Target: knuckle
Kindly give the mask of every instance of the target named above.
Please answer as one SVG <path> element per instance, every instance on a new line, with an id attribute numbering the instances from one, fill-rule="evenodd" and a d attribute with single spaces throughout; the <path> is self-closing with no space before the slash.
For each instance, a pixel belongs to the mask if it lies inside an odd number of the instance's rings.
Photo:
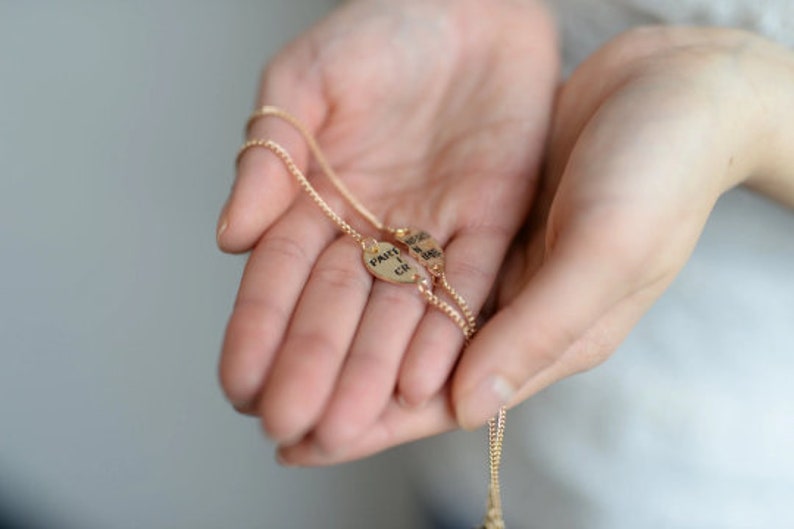
<path id="1" fill-rule="evenodd" d="M 440 389 L 447 377 L 447 374 L 425 373 L 411 370 L 406 372 L 400 377 L 399 384 L 399 391 L 402 398 L 410 405 L 418 405 L 427 401 Z"/>
<path id="2" fill-rule="evenodd" d="M 279 83 L 285 78 L 292 78 L 294 70 L 292 66 L 294 62 L 294 49 L 291 47 L 286 47 L 279 53 L 272 58 L 263 66 L 260 79 L 261 86 L 266 89 L 270 87 L 275 83 Z"/>
<path id="3" fill-rule="evenodd" d="M 513 326 L 517 325 L 526 331 L 521 335 L 520 343 L 515 345 L 521 353 L 518 361 L 521 371 L 538 371 L 542 368 L 550 366 L 557 362 L 568 347 L 577 340 L 578 334 L 559 322 L 555 325 L 549 322 L 544 322 L 539 318 L 532 322 L 531 326 L 527 324 L 523 315 L 517 308 L 511 304 L 502 309 L 503 317 L 514 320 Z"/>
<path id="4" fill-rule="evenodd" d="M 275 327 L 283 325 L 290 318 L 290 310 L 276 303 L 266 293 L 254 292 L 252 293 L 241 293 L 235 301 L 233 315 L 227 327 L 227 335 L 246 330 L 271 330 Z"/>
<path id="5" fill-rule="evenodd" d="M 424 308 L 424 303 L 420 295 L 418 295 L 415 289 L 408 288 L 404 285 L 395 285 L 382 282 L 379 282 L 375 285 L 378 287 L 376 292 L 377 296 L 377 302 L 383 305 L 401 309 L 414 311 L 418 308 Z"/>
<path id="6" fill-rule="evenodd" d="M 289 349 L 291 355 L 296 358 L 301 358 L 309 362 L 338 356 L 340 348 L 329 332 L 316 330 L 310 331 L 294 333 L 289 337 L 289 343 L 285 345 L 285 349 Z"/>
<path id="7" fill-rule="evenodd" d="M 489 283 L 493 280 L 495 275 L 491 270 L 487 270 L 482 264 L 463 260 L 456 260 L 445 265 L 449 275 L 455 278 L 466 278 L 472 284 L 478 284 Z"/>
<path id="8" fill-rule="evenodd" d="M 304 247 L 296 240 L 290 237 L 284 236 L 270 236 L 263 240 L 263 245 L 262 252 L 270 257 L 274 256 L 296 262 L 303 265 L 310 265 L 312 261 Z"/>
<path id="9" fill-rule="evenodd" d="M 265 298 L 259 299 L 244 298 L 236 301 L 234 312 L 228 323 L 218 370 L 219 381 L 228 399 L 236 404 L 250 401 L 258 390 L 265 373 L 270 353 L 280 339 L 289 316 L 284 309 L 275 305 Z"/>
<path id="10" fill-rule="evenodd" d="M 266 400 L 263 403 L 260 419 L 260 424 L 265 435 L 277 442 L 284 442 L 288 444 L 294 442 L 304 428 L 304 424 L 308 421 L 296 406 L 284 405 L 275 406 L 272 401 Z"/>
<path id="11" fill-rule="evenodd" d="M 363 351 L 356 351 L 354 355 L 351 355 L 349 367 L 351 373 L 356 373 L 362 383 L 366 384 L 378 380 L 382 380 L 391 377 L 392 366 L 377 351 L 371 350 L 365 350 Z"/>
<path id="12" fill-rule="evenodd" d="M 316 268 L 313 274 L 315 279 L 324 286 L 329 287 L 335 290 L 364 290 L 369 288 L 369 284 L 362 272 L 351 267 L 339 266 L 326 266 Z"/>

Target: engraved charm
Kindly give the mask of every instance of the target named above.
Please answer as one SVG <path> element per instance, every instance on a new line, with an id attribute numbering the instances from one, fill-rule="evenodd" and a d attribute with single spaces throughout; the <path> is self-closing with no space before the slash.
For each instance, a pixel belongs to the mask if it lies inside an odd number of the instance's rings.
<path id="1" fill-rule="evenodd" d="M 418 261 L 422 263 L 427 270 L 434 276 L 439 276 L 443 273 L 445 264 L 443 250 L 441 246 L 428 232 L 418 229 L 405 228 L 396 230 L 395 234 L 395 238 L 407 246 L 410 255 Z"/>
<path id="2" fill-rule="evenodd" d="M 368 271 L 375 277 L 391 283 L 403 283 L 407 284 L 416 283 L 418 274 L 415 268 L 410 264 L 400 257 L 400 250 L 388 242 L 379 241 L 365 250 L 362 255 L 364 263 Z"/>

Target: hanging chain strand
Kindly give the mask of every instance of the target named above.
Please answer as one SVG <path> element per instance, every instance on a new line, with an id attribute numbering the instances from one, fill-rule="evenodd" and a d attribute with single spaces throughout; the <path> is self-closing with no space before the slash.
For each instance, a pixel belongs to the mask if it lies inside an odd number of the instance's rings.
<path id="1" fill-rule="evenodd" d="M 377 241 L 363 236 L 335 212 L 320 195 L 293 161 L 291 157 L 282 146 L 271 140 L 252 139 L 245 142 L 239 151 L 236 160 L 238 164 L 244 152 L 255 147 L 259 147 L 267 149 L 279 158 L 289 172 L 297 181 L 299 185 L 309 196 L 327 217 L 345 233 L 355 240 L 365 252 L 377 247 Z M 473 335 L 476 329 L 468 324 L 467 320 L 459 315 L 451 305 L 434 294 L 431 289 L 428 281 L 420 276 L 416 275 L 413 281 L 421 295 L 432 305 L 450 318 L 461 330 L 467 343 Z"/>
<path id="2" fill-rule="evenodd" d="M 300 121 L 287 111 L 277 107 L 266 105 L 259 108 L 252 113 L 247 122 L 245 128 L 246 136 L 257 119 L 265 117 L 275 117 L 283 120 L 290 124 L 302 136 L 322 171 L 337 190 L 354 209 L 376 229 L 393 235 L 406 230 L 388 226 L 379 220 L 349 189 L 336 173 L 313 135 Z M 440 280 L 440 284 L 460 310 L 470 330 L 467 340 L 473 336 L 476 325 L 476 318 L 463 297 L 451 286 L 443 270 L 437 271 L 430 270 L 431 274 Z M 454 320 L 460 316 L 454 317 L 450 315 Z"/>
<path id="3" fill-rule="evenodd" d="M 425 279 L 417 283 L 419 291 L 425 298 L 427 302 L 433 305 L 445 314 L 459 327 L 463 330 L 464 338 L 467 346 L 476 331 L 476 325 L 471 325 L 467 318 L 463 317 L 448 304 L 439 298 L 432 292 L 429 281 Z"/>
<path id="4" fill-rule="evenodd" d="M 490 476 L 487 509 L 482 528 L 487 529 L 505 529 L 501 500 L 500 475 L 500 469 L 502 456 L 506 416 L 506 407 L 501 407 L 497 415 L 489 420 L 488 425 L 489 455 L 489 472 Z"/>
<path id="5" fill-rule="evenodd" d="M 442 288 L 451 296 L 461 311 L 468 326 L 475 332 L 477 327 L 476 318 L 465 300 L 450 284 L 445 273 L 441 272 L 439 276 Z"/>

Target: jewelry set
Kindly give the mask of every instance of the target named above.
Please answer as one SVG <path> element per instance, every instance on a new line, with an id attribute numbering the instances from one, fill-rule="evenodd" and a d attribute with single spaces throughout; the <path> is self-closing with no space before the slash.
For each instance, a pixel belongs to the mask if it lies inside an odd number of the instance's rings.
<path id="1" fill-rule="evenodd" d="M 377 231 L 378 237 L 365 236 L 333 210 L 316 190 L 283 147 L 270 139 L 248 139 L 238 152 L 237 163 L 250 148 L 265 148 L 278 157 L 306 194 L 333 223 L 361 247 L 364 268 L 377 279 L 397 284 L 414 285 L 426 302 L 446 315 L 462 331 L 466 345 L 477 331 L 476 319 L 464 298 L 452 287 L 446 276 L 444 249 L 426 230 L 414 227 L 393 227 L 385 225 L 353 195 L 328 162 L 313 135 L 293 116 L 284 110 L 273 106 L 263 106 L 252 114 L 246 126 L 247 133 L 255 121 L 269 117 L 280 119 L 290 124 L 303 137 L 322 172 L 347 203 Z M 499 469 L 501 461 L 506 412 L 504 407 L 488 422 L 489 451 L 489 487 L 487 510 L 481 529 L 504 529 L 500 494 Z M 402 256 L 401 248 L 428 273 L 430 279 L 420 274 L 416 266 Z M 442 298 L 433 291 L 436 285 L 444 292 Z"/>

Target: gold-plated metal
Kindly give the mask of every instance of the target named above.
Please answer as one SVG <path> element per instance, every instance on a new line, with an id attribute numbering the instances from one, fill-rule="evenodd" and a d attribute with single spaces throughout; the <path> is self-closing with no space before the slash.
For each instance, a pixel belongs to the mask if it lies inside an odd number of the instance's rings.
<path id="1" fill-rule="evenodd" d="M 476 318 L 465 299 L 452 287 L 447 278 L 445 269 L 446 263 L 443 249 L 439 243 L 425 230 L 404 227 L 393 230 L 394 237 L 408 248 L 409 254 L 422 264 L 432 276 L 438 280 L 441 286 L 453 300 L 462 314 L 468 327 L 473 330 L 477 328 Z"/>
<path id="2" fill-rule="evenodd" d="M 269 150 L 279 158 L 301 187 L 329 219 L 361 246 L 363 260 L 366 268 L 376 278 L 394 283 L 414 283 L 427 302 L 442 312 L 462 330 L 467 345 L 477 330 L 476 318 L 465 300 L 450 284 L 446 276 L 444 251 L 441 245 L 426 231 L 413 228 L 392 228 L 383 223 L 354 196 L 334 171 L 311 133 L 294 116 L 279 108 L 266 105 L 255 111 L 250 117 L 246 125 L 246 136 L 256 120 L 268 116 L 278 117 L 291 124 L 303 137 L 321 169 L 332 184 L 353 209 L 379 231 L 388 233 L 407 248 L 410 255 L 422 265 L 453 301 L 457 309 L 434 293 L 431 281 L 421 276 L 412 265 L 401 258 L 399 249 L 390 243 L 362 235 L 332 209 L 314 188 L 283 147 L 272 140 L 250 139 L 244 143 L 237 155 L 237 164 L 246 151 L 254 147 L 261 147 Z M 499 472 L 502 458 L 506 413 L 506 408 L 502 407 L 488 424 L 489 466 L 489 487 L 487 509 L 481 529 L 505 529 L 502 510 Z"/>
<path id="3" fill-rule="evenodd" d="M 245 132 L 247 137 L 254 122 L 263 117 L 270 116 L 280 118 L 294 127 L 304 139 L 321 169 L 334 186 L 350 205 L 364 218 L 378 230 L 385 231 L 385 227 L 372 212 L 367 209 L 352 193 L 338 176 L 328 161 L 313 135 L 299 120 L 284 110 L 273 106 L 265 105 L 254 111 L 246 123 Z"/>
<path id="4" fill-rule="evenodd" d="M 409 254 L 422 264 L 425 269 L 434 277 L 449 297 L 453 300 L 459 311 L 453 321 L 461 320 L 465 322 L 465 326 L 469 330 L 468 334 L 464 332 L 467 340 L 473 337 L 477 328 L 476 318 L 470 309 L 466 301 L 452 286 L 449 282 L 446 275 L 444 265 L 444 255 L 439 244 L 431 237 L 434 244 L 429 250 L 423 251 L 415 247 L 410 246 L 405 243 L 409 250 Z M 421 231 L 426 234 L 427 232 Z"/>
<path id="5" fill-rule="evenodd" d="M 366 237 L 362 243 L 362 248 L 365 253 L 377 253 L 379 250 L 379 242 L 375 239 L 371 237 Z"/>
<path id="6" fill-rule="evenodd" d="M 425 230 L 404 227 L 394 228 L 386 225 L 362 203 L 352 193 L 333 169 L 313 135 L 297 118 L 281 108 L 265 105 L 254 111 L 246 123 L 245 131 L 248 136 L 254 123 L 259 119 L 265 117 L 276 117 L 289 123 L 304 139 L 322 171 L 351 207 L 355 210 L 377 230 L 392 234 L 397 241 L 406 246 L 411 256 L 415 259 L 434 277 L 438 279 L 441 287 L 457 307 L 468 330 L 463 330 L 468 341 L 476 331 L 476 317 L 472 312 L 464 298 L 452 286 L 446 278 L 444 252 L 442 246 Z M 461 317 L 451 318 L 457 322 Z"/>
<path id="7" fill-rule="evenodd" d="M 499 410 L 496 416 L 490 419 L 488 423 L 489 455 L 489 488 L 486 514 L 482 525 L 482 529 L 505 529 L 501 500 L 500 479 L 499 475 L 503 449 L 506 415 L 506 409 L 503 405 Z"/>
<path id="8" fill-rule="evenodd" d="M 361 234 L 333 210 L 319 194 L 282 146 L 271 140 L 252 139 L 245 142 L 239 151 L 236 159 L 238 163 L 245 152 L 254 147 L 260 147 L 269 150 L 281 160 L 291 175 L 295 178 L 299 185 L 309 196 L 327 217 L 362 247 L 364 261 L 367 269 L 374 277 L 395 283 L 416 284 L 418 290 L 429 303 L 448 316 L 460 328 L 467 342 L 475 332 L 451 305 L 434 294 L 429 286 L 424 284 L 414 268 L 409 265 L 409 269 L 404 270 L 404 274 L 399 274 L 393 270 L 388 273 L 385 268 L 372 267 L 368 265 L 367 256 L 382 253 L 389 249 L 394 249 L 399 256 L 399 250 L 392 245 Z M 398 268 L 407 263 L 399 263 Z"/>
<path id="9" fill-rule="evenodd" d="M 256 147 L 262 147 L 268 149 L 282 161 L 287 169 L 297 181 L 300 186 L 320 208 L 326 215 L 332 221 L 345 233 L 352 237 L 359 245 L 363 245 L 365 238 L 360 234 L 349 224 L 337 214 L 332 209 L 319 194 L 303 174 L 283 147 L 271 140 L 252 139 L 245 142 L 239 151 L 236 160 L 238 163 L 245 152 L 251 148 Z"/>
<path id="10" fill-rule="evenodd" d="M 475 314 L 473 314 L 464 298 L 449 284 L 445 272 L 442 271 L 439 277 L 440 279 L 441 286 L 454 301 L 462 313 L 467 324 L 472 330 L 476 331 L 477 325 Z"/>
<path id="11" fill-rule="evenodd" d="M 422 264 L 432 275 L 437 277 L 443 272 L 445 265 L 445 259 L 443 250 L 440 244 L 427 232 L 423 230 L 407 228 L 399 228 L 394 231 L 394 237 L 406 246 L 411 256 Z"/>
<path id="12" fill-rule="evenodd" d="M 453 309 L 451 305 L 443 301 L 433 294 L 431 283 L 426 279 L 422 278 L 421 280 L 417 281 L 417 285 L 421 294 L 425 297 L 428 303 L 434 306 L 447 316 L 451 320 L 461 329 L 464 335 L 465 344 L 467 345 L 476 332 L 476 328 L 469 326 L 466 320 L 461 316 L 459 312 Z"/>
<path id="13" fill-rule="evenodd" d="M 418 276 L 416 269 L 409 263 L 400 257 L 400 249 L 387 242 L 378 241 L 376 247 L 371 251 L 365 250 L 362 255 L 365 266 L 372 275 L 382 280 L 392 283 L 416 283 L 415 277 Z"/>

